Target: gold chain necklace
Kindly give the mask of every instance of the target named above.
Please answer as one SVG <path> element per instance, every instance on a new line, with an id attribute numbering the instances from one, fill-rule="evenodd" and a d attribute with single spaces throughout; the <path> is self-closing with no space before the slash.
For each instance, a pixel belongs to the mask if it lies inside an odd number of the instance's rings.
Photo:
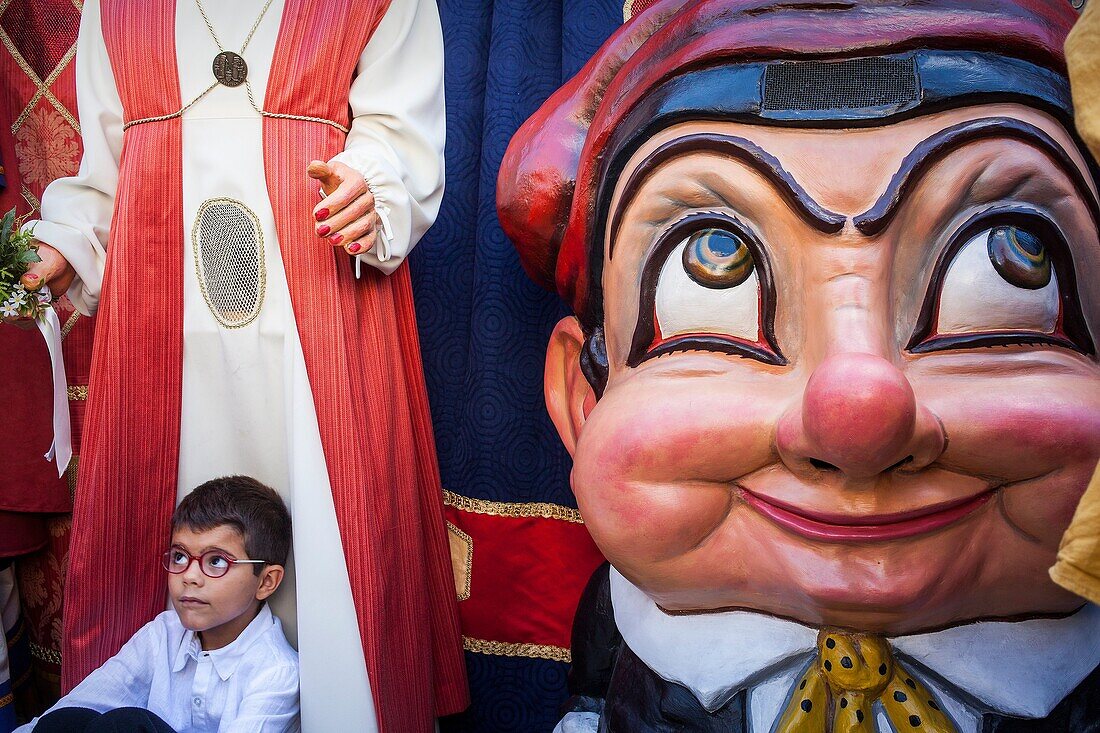
<path id="1" fill-rule="evenodd" d="M 348 127 L 335 121 L 319 117 L 269 112 L 264 110 L 257 104 L 252 86 L 247 77 L 247 66 L 240 55 L 244 52 L 273 1 L 268 0 L 245 40 L 239 53 L 225 51 L 200 0 L 195 0 L 201 15 L 213 39 L 221 52 L 215 58 L 213 68 L 216 81 L 176 111 L 165 115 L 130 120 L 123 124 L 124 131 L 136 125 L 164 121 L 181 117 L 186 110 L 208 95 L 220 84 L 230 87 L 238 86 L 244 84 L 250 104 L 259 115 L 266 118 L 289 119 L 328 125 L 347 135 L 349 131 Z M 221 57 L 225 57 L 223 61 L 218 62 Z M 4 0 L 0 0 L 1 7 Z"/>
<path id="2" fill-rule="evenodd" d="M 212 65 L 213 73 L 218 83 L 228 87 L 235 87 L 247 81 L 247 65 L 242 56 L 263 18 L 274 0 L 267 0 L 242 45 L 239 52 L 228 51 L 221 42 L 200 0 L 195 0 L 200 13 L 215 43 L 219 49 L 219 53 L 215 56 Z"/>

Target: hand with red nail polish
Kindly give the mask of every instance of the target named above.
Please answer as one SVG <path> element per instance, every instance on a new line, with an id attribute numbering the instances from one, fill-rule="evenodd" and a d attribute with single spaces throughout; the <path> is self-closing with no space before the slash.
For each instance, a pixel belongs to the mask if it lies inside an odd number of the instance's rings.
<path id="1" fill-rule="evenodd" d="M 343 246 L 350 256 L 370 251 L 376 243 L 380 221 L 375 209 L 374 197 L 361 173 L 340 162 L 326 163 L 314 160 L 307 169 L 308 176 L 320 182 L 325 197 L 312 212 L 317 223 L 315 230 L 318 236 L 326 238 L 332 246 Z"/>

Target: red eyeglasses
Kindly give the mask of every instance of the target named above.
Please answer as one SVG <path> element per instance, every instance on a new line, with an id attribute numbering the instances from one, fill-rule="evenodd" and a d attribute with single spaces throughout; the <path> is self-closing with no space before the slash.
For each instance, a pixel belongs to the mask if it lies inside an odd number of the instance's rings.
<path id="1" fill-rule="evenodd" d="M 201 572 L 209 578 L 219 578 L 225 575 L 234 564 L 268 564 L 265 560 L 237 559 L 220 550 L 209 550 L 196 557 L 178 547 L 172 547 L 162 555 L 162 564 L 165 570 L 173 574 L 182 574 L 191 566 L 192 561 L 198 561 Z"/>

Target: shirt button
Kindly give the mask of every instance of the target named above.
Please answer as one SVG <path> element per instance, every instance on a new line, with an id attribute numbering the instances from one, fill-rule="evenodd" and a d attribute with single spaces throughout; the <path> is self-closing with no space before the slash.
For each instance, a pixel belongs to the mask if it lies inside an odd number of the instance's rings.
<path id="1" fill-rule="evenodd" d="M 202 700 L 200 697 L 197 697 L 193 698 L 193 703 L 195 707 L 201 708 L 202 706 Z"/>

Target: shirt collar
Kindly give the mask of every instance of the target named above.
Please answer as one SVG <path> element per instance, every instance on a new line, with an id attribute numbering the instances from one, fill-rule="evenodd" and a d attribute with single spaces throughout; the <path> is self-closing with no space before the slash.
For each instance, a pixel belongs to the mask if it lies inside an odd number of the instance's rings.
<path id="1" fill-rule="evenodd" d="M 1067 618 L 970 623 L 936 632 L 890 639 L 897 652 L 992 712 L 1023 717 L 1044 717 L 1100 664 L 1100 607 L 1089 604 Z M 795 666 L 807 663 L 815 652 L 818 629 L 767 615 L 740 611 L 690 615 L 669 615 L 612 567 L 610 581 L 614 616 L 620 632 L 632 651 L 661 677 L 689 688 L 707 710 L 717 710 L 736 694 Z"/>
<path id="2" fill-rule="evenodd" d="M 222 648 L 206 652 L 201 649 L 201 643 L 196 631 L 185 630 L 172 667 L 173 673 L 182 671 L 190 658 L 197 660 L 204 655 L 208 656 L 216 672 L 222 681 L 226 681 L 234 674 L 250 648 L 272 625 L 276 625 L 278 622 L 265 602 L 257 615 L 233 642 Z"/>

